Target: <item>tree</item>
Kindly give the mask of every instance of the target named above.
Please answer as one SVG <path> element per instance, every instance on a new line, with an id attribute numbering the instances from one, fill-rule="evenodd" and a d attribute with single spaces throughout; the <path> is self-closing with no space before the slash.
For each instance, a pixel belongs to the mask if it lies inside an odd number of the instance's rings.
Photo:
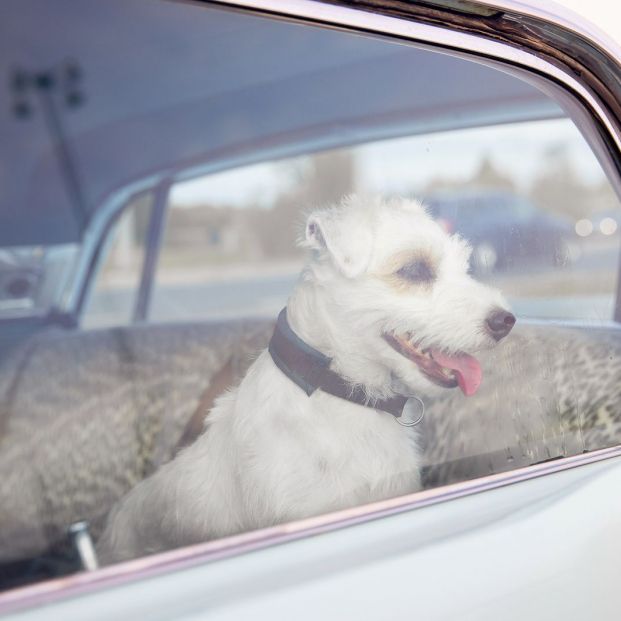
<path id="1" fill-rule="evenodd" d="M 584 217 L 590 213 L 589 189 L 580 179 L 569 158 L 566 146 L 562 143 L 557 143 L 549 147 L 544 154 L 540 173 L 533 183 L 529 194 L 534 203 L 539 207 L 564 216 L 569 216 L 576 220 Z"/>
<path id="2" fill-rule="evenodd" d="M 252 221 L 252 227 L 260 239 L 265 257 L 283 257 L 294 256 L 300 252 L 296 247 L 296 243 L 303 231 L 304 214 L 313 208 L 335 202 L 353 190 L 355 174 L 355 163 L 351 152 L 346 149 L 315 154 L 306 160 L 298 161 L 293 167 L 290 162 L 283 163 L 279 173 L 293 176 L 291 183 L 286 184 L 290 189 L 283 192 L 274 202 L 271 210 L 255 209 L 247 214 Z"/>

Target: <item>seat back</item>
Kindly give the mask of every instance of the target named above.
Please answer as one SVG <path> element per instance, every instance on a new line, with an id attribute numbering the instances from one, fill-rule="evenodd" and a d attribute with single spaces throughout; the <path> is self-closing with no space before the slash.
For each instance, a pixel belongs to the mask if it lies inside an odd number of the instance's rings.
<path id="1" fill-rule="evenodd" d="M 267 345 L 274 324 L 266 321 L 236 321 L 220 323 L 145 326 L 76 333 L 57 332 L 39 335 L 30 340 L 0 368 L 0 415 L 4 425 L 0 440 L 0 562 L 35 555 L 64 538 L 66 526 L 77 520 L 88 520 L 96 536 L 109 509 L 129 489 L 175 455 L 190 421 L 196 418 L 197 407 L 224 365 L 231 365 L 233 382 L 242 376 L 256 354 Z M 483 383 L 476 395 L 467 398 L 454 389 L 433 401 L 427 400 L 427 412 L 420 428 L 426 449 L 424 455 L 426 485 L 433 486 L 468 479 L 615 444 L 621 440 L 621 330 L 583 329 L 518 324 L 511 336 L 494 349 L 478 355 L 483 365 Z"/>
<path id="2" fill-rule="evenodd" d="M 35 554 L 64 536 L 67 525 L 81 518 L 89 521 L 96 534 L 110 507 L 133 486 L 175 455 L 183 430 L 197 408 L 201 395 L 219 369 L 231 360 L 236 376 L 242 375 L 256 353 L 266 346 L 273 324 L 263 321 L 237 321 L 223 323 L 144 326 L 72 333 L 56 332 L 35 336 L 0 367 L 0 410 L 2 422 L 0 441 L 0 561 Z"/>

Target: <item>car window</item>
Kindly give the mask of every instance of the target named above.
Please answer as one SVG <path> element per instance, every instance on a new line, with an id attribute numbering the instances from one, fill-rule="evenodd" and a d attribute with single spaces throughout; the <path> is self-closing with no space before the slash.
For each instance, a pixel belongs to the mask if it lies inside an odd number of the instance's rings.
<path id="1" fill-rule="evenodd" d="M 15 317 L 42 316 L 54 311 L 56 305 L 61 302 L 62 295 L 73 273 L 79 248 L 73 243 L 48 246 L 7 246 L 0 249 L 0 320 Z"/>
<path id="2" fill-rule="evenodd" d="M 146 240 L 152 205 L 152 196 L 147 193 L 132 200 L 108 232 L 96 272 L 93 276 L 86 305 L 81 318 L 82 328 L 98 328 L 127 325 L 133 323 L 145 254 Z"/>
<path id="3" fill-rule="evenodd" d="M 619 182 L 602 139 L 580 106 L 547 79 L 510 64 L 443 49 L 198 3 L 97 1 L 12 2 L 19 28 L 2 40 L 13 116 L 0 119 L 8 174 L 0 192 L 0 335 L 17 343 L 0 366 L 0 590 L 221 538 L 616 446 L 621 435 L 619 296 Z M 24 328 L 23 317 L 35 309 L 52 318 Z"/>
<path id="4" fill-rule="evenodd" d="M 570 118 L 492 126 L 380 141 L 232 170 L 173 185 L 151 312 L 151 321 L 195 320 L 201 317 L 274 316 L 285 302 L 304 261 L 304 252 L 296 245 L 304 215 L 315 205 L 337 201 L 349 192 L 418 198 L 449 233 L 462 235 L 472 245 L 471 270 L 476 277 L 501 288 L 521 317 L 566 320 L 612 320 L 616 294 L 621 210 L 614 191 L 591 150 Z M 516 161 L 515 152 L 525 154 Z"/>

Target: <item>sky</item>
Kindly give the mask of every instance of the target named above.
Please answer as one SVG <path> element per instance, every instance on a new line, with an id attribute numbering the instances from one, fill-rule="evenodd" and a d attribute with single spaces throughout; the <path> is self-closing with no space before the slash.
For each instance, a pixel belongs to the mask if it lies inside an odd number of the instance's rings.
<path id="1" fill-rule="evenodd" d="M 488 158 L 499 172 L 512 179 L 520 190 L 526 193 L 545 165 L 547 153 L 562 150 L 583 182 L 595 184 L 601 180 L 603 174 L 599 164 L 574 124 L 568 118 L 455 131 L 369 144 L 359 149 L 358 166 L 358 190 L 379 193 L 386 190 L 397 193 L 423 189 L 430 181 L 438 178 L 467 181 L 474 175 L 484 158 Z"/>
<path id="2" fill-rule="evenodd" d="M 380 141 L 352 148 L 356 165 L 356 184 L 353 191 L 367 193 L 418 196 L 428 183 L 439 178 L 465 182 L 474 175 L 484 158 L 490 159 L 497 171 L 512 179 L 519 190 L 525 195 L 547 161 L 546 156 L 550 151 L 557 157 L 560 149 L 571 164 L 580 180 L 586 183 L 596 184 L 604 178 L 602 170 L 594 155 L 573 123 L 568 118 L 462 130 Z M 180 184 L 173 188 L 172 202 L 178 206 L 205 204 L 238 207 L 270 207 L 277 196 L 294 182 L 291 175 L 292 166 L 277 162 L 249 166 L 211 175 Z M 305 158 L 296 158 L 299 163 Z"/>
<path id="3" fill-rule="evenodd" d="M 409 192 L 423 186 L 441 173 L 446 177 L 466 179 L 472 175 L 484 157 L 490 158 L 496 168 L 514 178 L 519 187 L 527 191 L 542 163 L 545 151 L 556 144 L 562 144 L 573 165 L 585 181 L 595 183 L 602 178 L 602 170 L 571 122 L 561 120 L 508 126 L 501 128 L 468 130 L 428 136 L 423 138 L 411 138 L 379 142 L 355 150 L 358 183 L 355 190 L 381 193 Z M 173 189 L 173 201 L 178 205 L 209 203 L 243 207 L 248 205 L 268 207 L 276 196 L 292 182 L 280 164 L 266 163 L 198 179 L 180 184 Z M 621 46 L 621 0 L 560 0 L 559 4 L 574 11 L 601 29 Z M 554 12 L 553 5 L 542 0 L 541 5 L 548 4 Z"/>

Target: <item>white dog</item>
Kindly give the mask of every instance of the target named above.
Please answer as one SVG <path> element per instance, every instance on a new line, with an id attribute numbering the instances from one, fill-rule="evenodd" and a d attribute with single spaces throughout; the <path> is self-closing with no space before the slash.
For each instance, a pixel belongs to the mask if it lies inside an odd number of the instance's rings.
<path id="1" fill-rule="evenodd" d="M 515 321 L 500 293 L 477 282 L 468 275 L 469 247 L 460 237 L 447 235 L 416 201 L 367 199 L 351 196 L 336 207 L 315 212 L 308 217 L 303 245 L 313 252 L 282 314 L 270 347 L 259 356 L 237 388 L 221 397 L 207 419 L 207 429 L 197 441 L 135 488 L 113 510 L 98 548 L 106 563 L 254 529 L 416 491 L 420 488 L 418 451 L 413 429 L 398 424 L 407 397 L 424 397 L 458 385 L 466 395 L 474 394 L 481 381 L 481 366 L 469 353 L 492 347 L 509 332 Z"/>

